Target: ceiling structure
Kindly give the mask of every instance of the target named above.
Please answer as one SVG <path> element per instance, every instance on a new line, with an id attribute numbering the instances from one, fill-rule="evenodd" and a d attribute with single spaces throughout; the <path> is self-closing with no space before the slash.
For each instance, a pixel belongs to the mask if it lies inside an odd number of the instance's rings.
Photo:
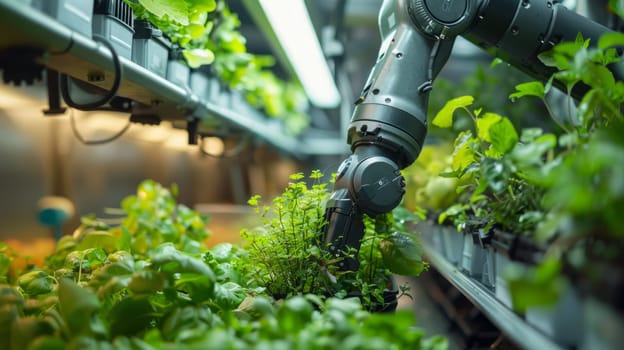
<path id="1" fill-rule="evenodd" d="M 340 90 L 346 104 L 341 108 L 320 110 L 312 108 L 310 112 L 313 117 L 313 122 L 322 128 L 326 127 L 336 131 L 336 123 L 342 123 L 341 131 L 346 137 L 345 128 L 351 114 L 353 103 L 364 85 L 375 62 L 381 41 L 377 23 L 379 10 L 383 0 L 305 0 L 311 18 L 330 64 L 334 70 L 337 80 L 343 80 Z M 230 0 L 228 3 L 232 11 L 238 14 L 241 22 L 241 31 L 247 39 L 248 51 L 257 54 L 271 54 L 278 57 L 278 63 L 274 69 L 277 75 L 285 78 L 292 76 L 287 62 L 283 62 L 276 53 L 275 45 L 256 24 L 245 3 L 254 0 Z M 454 56 L 470 60 L 481 59 L 488 56 L 465 40 L 458 40 L 455 45 Z M 465 75 L 472 65 L 456 64 L 452 59 L 440 75 L 450 77 L 460 77 Z"/>

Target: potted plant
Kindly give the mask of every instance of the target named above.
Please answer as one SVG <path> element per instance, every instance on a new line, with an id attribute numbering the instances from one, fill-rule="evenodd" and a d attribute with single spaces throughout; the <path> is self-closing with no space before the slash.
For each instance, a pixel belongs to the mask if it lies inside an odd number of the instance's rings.
<path id="1" fill-rule="evenodd" d="M 178 86 L 183 87 L 189 87 L 189 82 L 191 71 L 189 66 L 187 65 L 179 45 L 175 44 L 177 45 L 173 45 L 169 51 L 169 55 L 167 65 L 167 73 L 166 78 L 173 83 Z"/>
<path id="2" fill-rule="evenodd" d="M 321 181 L 323 174 L 314 170 L 310 176 L 312 186 L 307 185 L 302 174 L 293 174 L 292 181 L 282 194 L 274 199 L 271 205 L 262 205 L 257 196 L 252 197 L 249 202 L 262 217 L 265 224 L 255 229 L 242 231 L 243 236 L 248 244 L 250 275 L 257 284 L 265 286 L 270 294 L 279 299 L 312 293 L 328 296 L 358 296 L 365 307 L 371 310 L 387 310 L 396 307 L 397 294 L 407 292 L 403 287 L 397 288 L 391 277 L 392 273 L 407 275 L 417 275 L 428 266 L 421 259 L 422 252 L 416 237 L 401 231 L 402 225 L 400 221 L 408 218 L 395 219 L 391 214 L 365 219 L 365 234 L 359 251 L 354 253 L 360 262 L 358 271 L 341 272 L 337 270 L 336 258 L 330 254 L 324 236 L 325 214 L 323 209 L 329 196 L 326 182 Z"/>
<path id="3" fill-rule="evenodd" d="M 555 147 L 556 139 L 554 135 L 544 134 L 538 129 L 525 129 L 520 137 L 509 119 L 493 113 L 483 113 L 482 109 L 468 110 L 474 99 L 468 95 L 450 100 L 433 119 L 433 125 L 448 128 L 453 125 L 453 116 L 457 109 L 467 112 L 473 122 L 474 131 L 468 130 L 460 132 L 455 141 L 451 171 L 441 175 L 463 179 L 465 185 L 461 187 L 460 202 L 453 205 L 439 215 L 440 224 L 450 218 L 456 226 L 471 231 L 468 239 L 468 247 L 472 244 L 478 247 L 492 243 L 491 248 L 495 253 L 495 268 L 483 265 L 487 270 L 487 277 L 491 276 L 490 271 L 495 270 L 496 277 L 495 294 L 506 306 L 511 306 L 511 300 L 503 273 L 509 262 L 515 240 L 518 235 L 531 234 L 542 214 L 539 200 L 542 190 L 533 183 L 534 171 L 543 165 L 543 155 Z M 484 262 L 492 262 L 483 255 Z"/>
<path id="4" fill-rule="evenodd" d="M 162 31 L 153 27 L 148 20 L 135 19 L 133 25 L 134 32 L 132 50 L 132 61 L 164 78 L 167 76 L 167 72 L 169 53 L 171 47 L 171 43 L 163 37 Z"/>
<path id="5" fill-rule="evenodd" d="M 93 34 L 101 37 L 108 41 L 113 47 L 118 56 L 131 60 L 132 58 L 132 48 L 134 31 L 133 26 L 134 16 L 131 8 L 122 0 L 95 0 L 93 12 Z"/>

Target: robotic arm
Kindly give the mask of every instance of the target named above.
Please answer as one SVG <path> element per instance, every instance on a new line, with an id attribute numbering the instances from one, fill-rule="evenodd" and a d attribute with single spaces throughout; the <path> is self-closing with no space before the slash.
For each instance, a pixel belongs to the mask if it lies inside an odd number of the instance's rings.
<path id="1" fill-rule="evenodd" d="M 573 41 L 579 32 L 594 43 L 609 29 L 567 9 L 556 0 L 384 0 L 379 15 L 379 26 L 382 42 L 377 60 L 356 103 L 347 137 L 352 153 L 339 167 L 334 188 L 326 209 L 326 239 L 332 253 L 344 257 L 338 264 L 338 268 L 345 271 L 356 271 L 359 265 L 357 260 L 348 256 L 347 251 L 358 251 L 364 232 L 362 220 L 363 214 L 373 216 L 389 212 L 399 204 L 404 194 L 405 183 L 400 171 L 416 160 L 424 143 L 427 130 L 426 116 L 429 92 L 434 79 L 447 61 L 456 37 L 461 35 L 484 49 L 493 49 L 496 55 L 538 79 L 547 80 L 554 71 L 540 62 L 536 56 L 562 41 Z M 581 97 L 585 89 L 581 86 L 572 92 L 575 97 Z"/>

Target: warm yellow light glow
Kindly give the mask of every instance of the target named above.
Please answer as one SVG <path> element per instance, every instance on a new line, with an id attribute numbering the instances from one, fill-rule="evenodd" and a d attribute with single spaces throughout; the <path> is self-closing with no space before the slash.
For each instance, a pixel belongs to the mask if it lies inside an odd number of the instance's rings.
<path id="1" fill-rule="evenodd" d="M 196 150 L 195 145 L 188 145 L 188 134 L 186 131 L 177 129 L 171 129 L 168 133 L 167 138 L 164 144 L 164 146 L 170 149 L 180 151 L 185 151 Z"/>
<path id="2" fill-rule="evenodd" d="M 170 133 L 173 129 L 170 122 L 161 122 L 161 124 L 156 126 L 146 125 L 137 125 L 135 128 L 134 125 L 131 135 L 137 139 L 143 141 L 151 143 L 161 143 L 165 141 L 168 137 Z"/>
<path id="3" fill-rule="evenodd" d="M 82 111 L 74 109 L 68 113 L 73 113 L 76 120 L 76 124 L 80 131 L 87 133 L 112 132 L 121 130 L 128 122 L 129 114 L 125 113 L 121 113 L 100 111 Z"/>
<path id="4" fill-rule="evenodd" d="M 297 75 L 310 100 L 314 105 L 324 108 L 334 108 L 340 103 L 340 96 L 332 75 L 328 66 L 308 13 L 304 0 L 258 0 L 286 55 Z"/>
<path id="5" fill-rule="evenodd" d="M 200 146 L 205 153 L 216 156 L 220 156 L 224 153 L 225 149 L 224 143 L 222 139 L 217 137 L 204 137 L 201 142 Z"/>
<path id="6" fill-rule="evenodd" d="M 29 95 L 28 92 L 38 91 L 39 87 L 26 86 L 16 87 L 4 84 L 0 84 L 0 108 L 8 110 L 18 108 L 43 108 L 44 104 L 40 99 L 38 95 L 34 97 Z M 41 96 L 41 93 L 36 94 Z"/>

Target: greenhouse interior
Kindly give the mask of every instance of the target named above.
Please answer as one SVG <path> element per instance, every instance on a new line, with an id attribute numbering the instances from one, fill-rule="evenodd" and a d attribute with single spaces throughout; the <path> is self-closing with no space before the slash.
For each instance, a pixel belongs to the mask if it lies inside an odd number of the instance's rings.
<path id="1" fill-rule="evenodd" d="M 0 349 L 128 349 L 509 349 L 624 350 L 624 64 L 624 0 L 0 0 L 0 305 Z"/>

